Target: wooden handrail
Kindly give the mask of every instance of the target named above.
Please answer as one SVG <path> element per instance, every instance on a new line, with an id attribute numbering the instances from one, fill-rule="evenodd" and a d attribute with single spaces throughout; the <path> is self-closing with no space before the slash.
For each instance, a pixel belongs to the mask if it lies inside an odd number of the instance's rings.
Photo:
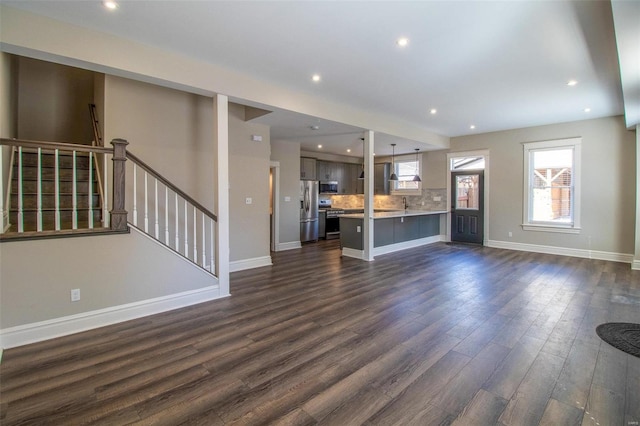
<path id="1" fill-rule="evenodd" d="M 68 143 L 50 142 L 14 139 L 0 138 L 0 145 L 19 146 L 30 148 L 41 148 L 54 150 L 56 149 L 90 153 L 91 152 L 95 153 L 112 154 L 114 149 L 110 148 Z"/>
<path id="2" fill-rule="evenodd" d="M 131 152 L 132 151 L 127 150 L 127 158 L 131 159 L 133 162 L 152 175 L 170 189 L 191 204 L 196 207 L 212 220 L 217 221 L 217 216 L 192 198 L 173 184 L 169 180 L 165 178 L 151 167 L 145 163 Z"/>

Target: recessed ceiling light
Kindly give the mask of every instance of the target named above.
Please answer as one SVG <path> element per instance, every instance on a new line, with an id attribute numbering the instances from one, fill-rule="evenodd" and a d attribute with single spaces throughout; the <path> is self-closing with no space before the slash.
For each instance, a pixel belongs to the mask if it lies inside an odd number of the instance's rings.
<path id="1" fill-rule="evenodd" d="M 321 80 L 321 76 L 318 74 L 314 74 L 312 77 L 312 81 L 317 82 L 319 82 Z"/>
<path id="2" fill-rule="evenodd" d="M 107 8 L 107 9 L 114 10 L 118 8 L 118 4 L 115 1 L 111 0 L 106 0 L 108 1 L 103 1 L 103 6 Z"/>
<path id="3" fill-rule="evenodd" d="M 435 115 L 437 113 L 437 109 L 433 108 L 431 109 L 430 110 L 430 114 Z"/>
<path id="4" fill-rule="evenodd" d="M 470 129 L 472 129 L 472 130 L 476 128 L 476 126 L 474 125 L 470 125 Z"/>
<path id="5" fill-rule="evenodd" d="M 578 84 L 578 82 L 577 81 L 572 79 L 573 80 L 569 80 L 567 83 L 568 86 L 574 86 Z"/>
<path id="6" fill-rule="evenodd" d="M 587 107 L 585 109 L 584 107 L 584 112 L 586 113 L 591 112 L 591 108 Z"/>
<path id="7" fill-rule="evenodd" d="M 351 149 L 347 149 L 347 152 L 350 153 L 351 151 Z"/>
<path id="8" fill-rule="evenodd" d="M 323 147 L 320 143 L 317 147 L 320 149 Z"/>
<path id="9" fill-rule="evenodd" d="M 401 37 L 396 41 L 397 45 L 401 47 L 405 47 L 408 45 L 409 41 L 409 39 L 405 37 Z"/>

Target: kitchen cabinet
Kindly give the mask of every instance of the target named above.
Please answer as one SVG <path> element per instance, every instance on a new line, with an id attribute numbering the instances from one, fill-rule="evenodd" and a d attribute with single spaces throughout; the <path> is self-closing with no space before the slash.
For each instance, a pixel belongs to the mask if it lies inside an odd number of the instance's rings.
<path id="1" fill-rule="evenodd" d="M 316 159 L 312 158 L 302 157 L 300 159 L 300 180 L 317 180 L 317 165 Z"/>
<path id="2" fill-rule="evenodd" d="M 322 181 L 334 181 L 338 182 L 338 194 L 362 194 L 364 191 L 363 181 L 357 180 L 362 170 L 362 165 L 353 163 L 345 163 L 316 160 L 316 179 Z"/>
<path id="3" fill-rule="evenodd" d="M 390 185 L 389 178 L 391 174 L 391 163 L 378 163 L 374 165 L 374 194 L 379 195 L 386 194 L 390 194 Z"/>
<path id="4" fill-rule="evenodd" d="M 319 229 L 318 238 L 326 239 L 326 211 L 321 210 L 319 211 L 318 228 Z"/>

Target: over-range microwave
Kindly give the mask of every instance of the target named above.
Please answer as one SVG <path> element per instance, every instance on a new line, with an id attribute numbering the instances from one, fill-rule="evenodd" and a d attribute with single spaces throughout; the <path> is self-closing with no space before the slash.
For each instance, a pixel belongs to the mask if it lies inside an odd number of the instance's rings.
<path id="1" fill-rule="evenodd" d="M 322 194 L 338 194 L 338 182 L 336 181 L 320 181 L 319 188 L 319 193 Z"/>

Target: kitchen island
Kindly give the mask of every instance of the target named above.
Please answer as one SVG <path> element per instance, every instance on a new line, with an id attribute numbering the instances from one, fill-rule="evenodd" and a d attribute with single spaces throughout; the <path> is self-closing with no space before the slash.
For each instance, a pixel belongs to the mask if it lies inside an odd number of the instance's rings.
<path id="1" fill-rule="evenodd" d="M 405 210 L 377 212 L 373 213 L 374 225 L 374 246 L 373 255 L 380 255 L 444 240 L 444 228 L 447 211 Z M 364 259 L 363 223 L 364 213 L 340 215 L 340 234 L 342 253 L 345 256 Z"/>

